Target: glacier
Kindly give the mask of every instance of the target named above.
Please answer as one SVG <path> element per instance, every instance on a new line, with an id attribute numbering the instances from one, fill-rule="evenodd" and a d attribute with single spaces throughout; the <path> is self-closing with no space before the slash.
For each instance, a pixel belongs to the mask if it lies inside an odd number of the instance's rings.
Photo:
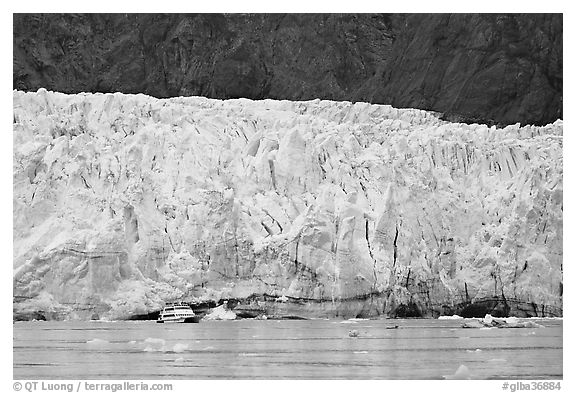
<path id="1" fill-rule="evenodd" d="M 311 317 L 436 317 L 444 315 L 562 316 L 563 121 L 543 126 L 512 125 L 502 128 L 442 121 L 437 113 L 381 105 L 330 101 L 220 100 L 197 97 L 158 99 L 140 94 L 63 94 L 42 89 L 33 93 L 13 91 L 13 313 L 51 319 L 125 319 L 159 310 L 166 301 L 220 301 L 225 298 L 264 309 L 268 315 L 290 314 Z"/>

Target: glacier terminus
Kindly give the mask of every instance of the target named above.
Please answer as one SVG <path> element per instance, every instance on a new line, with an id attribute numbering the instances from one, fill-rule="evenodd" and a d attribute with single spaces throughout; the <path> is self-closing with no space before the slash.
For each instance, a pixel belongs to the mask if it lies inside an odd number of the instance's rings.
<path id="1" fill-rule="evenodd" d="M 168 301 L 200 302 L 233 299 L 237 304 L 265 309 L 267 314 L 287 314 L 305 317 L 435 317 L 446 315 L 562 316 L 563 121 L 543 126 L 512 125 L 500 128 L 443 121 L 436 113 L 381 105 L 330 101 L 220 100 L 198 97 L 159 99 L 144 95 L 87 93 L 69 95 L 41 90 L 34 92 L 13 91 L 13 225 L 14 313 L 22 317 L 37 316 L 55 320 L 124 319 L 157 311 Z"/>

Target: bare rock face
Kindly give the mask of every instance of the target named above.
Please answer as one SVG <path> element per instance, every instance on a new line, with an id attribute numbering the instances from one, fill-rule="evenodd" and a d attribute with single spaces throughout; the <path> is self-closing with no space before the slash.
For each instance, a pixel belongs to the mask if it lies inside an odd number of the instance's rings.
<path id="1" fill-rule="evenodd" d="M 562 15 L 500 15 L 472 14 L 450 15 L 442 14 L 432 15 L 418 14 L 407 16 L 403 33 L 397 35 L 385 74 L 380 83 L 384 88 L 374 92 L 373 102 L 389 102 L 395 106 L 431 109 L 444 113 L 446 119 L 458 121 L 511 124 L 545 124 L 562 117 Z"/>
<path id="2" fill-rule="evenodd" d="M 499 15 L 495 14 L 416 14 L 412 15 L 352 14 L 231 14 L 168 15 L 146 14 L 14 14 L 14 55 L 13 87 L 18 90 L 33 91 L 42 88 L 68 93 L 91 92 L 143 93 L 157 97 L 198 96 L 227 99 L 231 98 L 307 100 L 319 99 L 359 101 L 443 112 L 447 120 L 490 124 L 549 124 L 562 117 L 562 14 Z"/>
<path id="3" fill-rule="evenodd" d="M 445 122 L 430 112 L 379 105 L 314 100 L 305 102 L 242 99 L 222 101 L 198 97 L 158 99 L 143 95 L 107 94 L 68 95 L 41 90 L 36 93 L 14 92 L 14 310 L 24 316 L 40 312 L 47 318 L 123 318 L 156 310 L 166 301 L 198 301 L 265 296 L 275 299 L 271 314 L 341 315 L 435 316 L 492 299 L 504 302 L 510 314 L 521 309 L 540 315 L 562 315 L 562 211 L 563 205 L 562 120 L 543 127 L 515 125 L 501 128 Z"/>

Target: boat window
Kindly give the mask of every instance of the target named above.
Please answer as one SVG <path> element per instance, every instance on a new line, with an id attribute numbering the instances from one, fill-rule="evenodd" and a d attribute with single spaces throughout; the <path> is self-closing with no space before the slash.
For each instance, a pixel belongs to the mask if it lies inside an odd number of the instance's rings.
<path id="1" fill-rule="evenodd" d="M 162 317 L 166 318 L 169 317 L 173 317 L 176 315 L 174 314 L 166 314 Z"/>

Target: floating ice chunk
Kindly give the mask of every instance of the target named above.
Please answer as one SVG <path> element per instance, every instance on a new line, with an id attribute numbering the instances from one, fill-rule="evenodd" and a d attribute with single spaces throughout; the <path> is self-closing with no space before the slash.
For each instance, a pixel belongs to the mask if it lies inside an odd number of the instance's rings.
<path id="1" fill-rule="evenodd" d="M 453 375 L 444 376 L 445 379 L 450 380 L 466 380 L 471 379 L 471 375 L 470 371 L 467 366 L 463 365 L 460 365 L 459 367 Z"/>
<path id="2" fill-rule="evenodd" d="M 525 321 L 527 322 L 519 323 L 525 328 L 544 328 L 544 326 L 539 324 L 532 321 Z"/>
<path id="3" fill-rule="evenodd" d="M 173 352 L 175 352 L 177 353 L 186 351 L 188 348 L 188 344 L 180 343 L 176 343 L 173 348 Z"/>
<path id="4" fill-rule="evenodd" d="M 359 337 L 359 334 L 358 330 L 350 330 L 349 333 L 348 333 L 350 337 Z"/>
<path id="5" fill-rule="evenodd" d="M 147 338 L 143 341 L 146 343 L 155 344 L 159 344 L 163 345 L 165 344 L 165 340 L 160 338 Z"/>
<path id="6" fill-rule="evenodd" d="M 102 347 L 108 345 L 109 343 L 108 341 L 101 339 L 95 338 L 95 339 L 87 341 L 86 344 L 88 344 L 90 346 L 98 347 Z"/>
<path id="7" fill-rule="evenodd" d="M 465 322 L 462 326 L 464 328 L 483 328 L 484 326 L 480 321 L 474 320 L 473 320 Z"/>
<path id="8" fill-rule="evenodd" d="M 448 315 L 443 315 L 438 317 L 439 320 L 451 320 L 458 319 L 462 319 L 464 318 L 458 315 L 446 316 Z"/>
<path id="9" fill-rule="evenodd" d="M 144 349 L 145 352 L 158 352 L 163 351 L 165 347 L 165 343 L 166 343 L 164 339 L 156 338 L 148 338 L 144 340 L 144 343 L 148 344 Z"/>

